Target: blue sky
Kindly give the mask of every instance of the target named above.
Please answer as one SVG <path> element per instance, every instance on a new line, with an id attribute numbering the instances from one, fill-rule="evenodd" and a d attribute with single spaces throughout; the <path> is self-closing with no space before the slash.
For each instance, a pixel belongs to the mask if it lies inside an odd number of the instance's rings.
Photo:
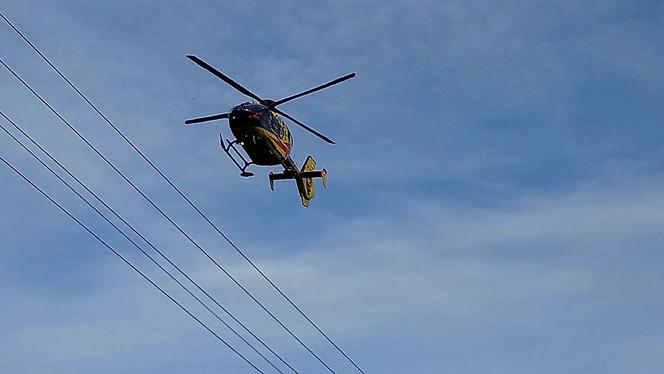
<path id="1" fill-rule="evenodd" d="M 663 166 L 664 5 L 652 0 L 588 2 L 499 1 L 289 2 L 159 2 L 7 1 L 2 9 L 55 63 L 365 369 L 369 373 L 651 373 L 664 371 L 664 278 L 663 266 L 664 183 Z M 0 292 L 0 373 L 251 372 L 249 368 L 4 167 L 0 187 Z M 0 109 L 11 116 L 228 306 L 303 372 L 318 372 L 323 368 L 277 328 L 124 183 L 5 72 L 0 73 Z M 194 53 L 262 96 L 277 99 L 355 70 L 355 80 L 285 105 L 284 110 L 330 136 L 338 144 L 331 147 L 293 126 L 296 162 L 311 154 L 330 171 L 329 190 L 320 190 L 310 209 L 301 209 L 295 186 L 283 181 L 270 193 L 264 167 L 251 179 L 242 179 L 217 146 L 218 133 L 230 134 L 225 122 L 192 128 L 181 126 L 185 118 L 225 111 L 246 98 L 184 58 Z M 0 55 L 200 241 L 341 374 L 353 369 L 302 320 L 219 238 L 6 26 L 0 28 Z M 212 319 L 3 135 L 0 139 L 0 152 L 213 325 Z M 236 345 L 223 326 L 212 325 Z"/>

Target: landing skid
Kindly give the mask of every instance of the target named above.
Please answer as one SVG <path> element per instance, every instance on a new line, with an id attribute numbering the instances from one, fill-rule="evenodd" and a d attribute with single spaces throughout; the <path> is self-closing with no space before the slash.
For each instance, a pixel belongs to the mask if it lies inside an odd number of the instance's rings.
<path id="1" fill-rule="evenodd" d="M 223 150 L 229 157 L 238 168 L 240 171 L 240 176 L 245 177 L 249 177 L 254 176 L 254 173 L 246 170 L 254 162 L 248 161 L 238 150 L 235 145 L 240 143 L 238 140 L 231 141 L 226 138 L 226 145 L 220 133 L 220 145 Z M 231 148 L 235 154 L 235 157 L 231 152 Z M 240 162 L 236 159 L 236 155 L 239 158 Z"/>

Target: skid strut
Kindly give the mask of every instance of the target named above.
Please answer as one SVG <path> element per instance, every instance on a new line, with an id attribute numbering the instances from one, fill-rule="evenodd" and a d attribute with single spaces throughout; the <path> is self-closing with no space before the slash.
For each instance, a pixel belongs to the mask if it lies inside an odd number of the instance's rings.
<path id="1" fill-rule="evenodd" d="M 254 175 L 254 173 L 245 170 L 254 162 L 247 161 L 245 157 L 238 151 L 235 145 L 240 143 L 238 140 L 231 141 L 226 138 L 226 145 L 220 133 L 220 145 L 223 150 L 240 170 L 240 175 L 243 177 L 250 177 Z M 231 148 L 237 156 L 241 161 L 243 165 L 237 160 L 235 156 L 230 152 Z"/>

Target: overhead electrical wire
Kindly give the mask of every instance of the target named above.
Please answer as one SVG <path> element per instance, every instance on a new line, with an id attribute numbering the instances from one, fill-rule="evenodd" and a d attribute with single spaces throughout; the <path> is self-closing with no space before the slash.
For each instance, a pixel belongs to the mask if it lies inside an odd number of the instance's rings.
<path id="1" fill-rule="evenodd" d="M 219 227 L 208 218 L 206 214 L 163 173 L 134 143 L 130 141 L 118 127 L 84 94 L 35 46 L 5 15 L 0 12 L 0 17 L 44 60 L 75 92 L 132 148 L 180 195 L 220 236 L 228 242 L 231 247 L 243 257 L 289 304 L 311 325 L 362 374 L 366 374 L 352 358 L 336 343 L 289 297 L 225 234 Z"/>
<path id="2" fill-rule="evenodd" d="M 40 101 L 44 105 L 54 114 L 75 134 L 119 175 L 151 205 L 156 210 L 165 218 L 186 238 L 218 268 L 236 285 L 259 306 L 293 338 L 330 372 L 336 374 L 336 373 L 328 364 L 294 333 L 260 301 L 248 290 L 216 260 L 204 249 L 166 213 L 160 208 L 138 187 L 123 173 L 83 135 L 75 128 L 19 75 L 0 58 L 0 63 Z"/>
<path id="3" fill-rule="evenodd" d="M 0 155 L 0 161 L 21 177 L 26 182 L 29 184 L 47 199 L 98 241 L 105 247 L 126 264 L 132 268 L 136 272 L 176 305 L 202 326 L 216 338 L 234 352 L 243 360 L 258 372 L 264 374 L 265 373 L 214 331 L 162 288 L 158 285 L 149 277 L 129 261 L 116 250 L 71 213 L 42 189 L 33 182 L 4 158 Z"/>
<path id="4" fill-rule="evenodd" d="M 139 232 L 76 176 L 72 173 L 29 135 L 13 120 L 0 110 L 0 115 L 24 136 L 53 162 L 63 170 L 115 216 L 127 226 L 182 275 L 194 285 L 241 326 L 267 349 L 297 374 L 298 372 L 278 354 L 269 347 L 230 312 L 171 260 Z M 0 127 L 5 133 L 75 194 L 99 215 L 135 247 L 146 256 L 218 320 L 231 331 L 277 371 L 284 374 L 273 362 L 266 357 L 205 303 L 175 277 L 106 216 L 101 212 L 87 199 L 82 195 L 22 142 L 3 126 L 0 121 Z"/>

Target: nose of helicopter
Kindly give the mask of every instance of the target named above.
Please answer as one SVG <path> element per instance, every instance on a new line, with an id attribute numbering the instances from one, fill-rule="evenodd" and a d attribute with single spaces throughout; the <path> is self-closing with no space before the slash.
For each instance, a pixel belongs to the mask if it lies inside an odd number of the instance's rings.
<path id="1" fill-rule="evenodd" d="M 247 109 L 238 109 L 231 112 L 230 119 L 237 124 L 242 125 L 254 125 L 258 121 L 259 117 L 258 113 L 253 112 Z"/>

